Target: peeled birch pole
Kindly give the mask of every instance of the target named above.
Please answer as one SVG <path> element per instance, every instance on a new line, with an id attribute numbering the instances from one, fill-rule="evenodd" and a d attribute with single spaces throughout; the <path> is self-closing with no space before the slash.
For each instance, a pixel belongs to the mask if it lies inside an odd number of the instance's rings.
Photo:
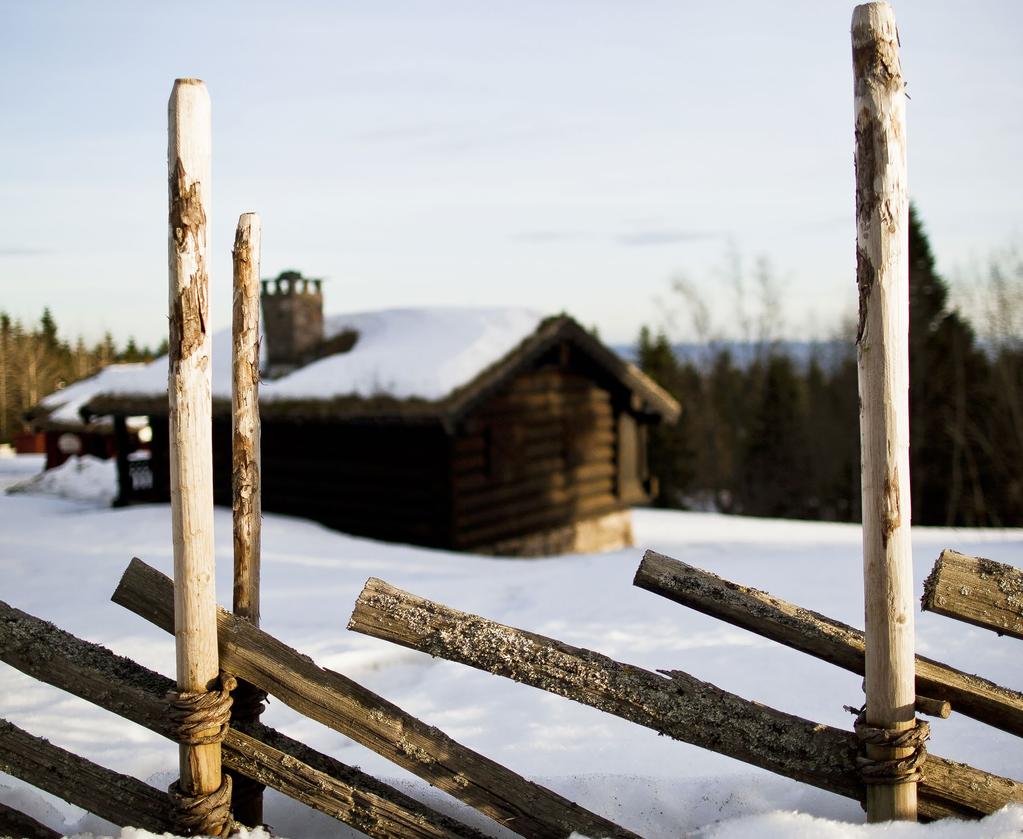
<path id="1" fill-rule="evenodd" d="M 261 499 L 260 422 L 258 396 L 259 375 L 259 280 L 261 225 L 258 213 L 244 213 L 239 218 L 233 252 L 232 381 L 232 491 L 234 566 L 233 595 L 233 612 L 258 627 L 260 614 Z M 263 822 L 262 786 L 239 774 L 233 774 L 233 809 L 235 818 L 244 825 L 255 827 Z M 234 693 L 233 722 L 253 722 L 258 720 L 265 694 L 246 682 L 240 682 Z"/>
<path id="2" fill-rule="evenodd" d="M 858 360 L 859 377 L 866 646 L 866 724 L 894 732 L 914 728 L 914 607 L 910 533 L 908 382 L 908 209 L 905 137 L 905 96 L 898 51 L 898 36 L 893 12 L 886 2 L 856 6 L 852 20 L 854 80 L 857 254 L 857 281 L 859 293 Z M 917 819 L 916 783 L 869 785 L 866 805 L 869 822 Z M 910 756 L 913 750 L 867 745 L 867 758 L 889 760 Z"/>
<path id="3" fill-rule="evenodd" d="M 195 79 L 177 79 L 169 101 L 168 167 L 169 171 L 169 411 L 171 499 L 175 589 L 175 619 L 177 686 L 180 692 L 205 692 L 217 682 L 218 668 L 213 535 L 213 503 L 210 336 L 209 332 L 207 256 L 211 152 L 210 100 L 204 83 Z M 185 795 L 204 795 L 214 792 L 222 785 L 220 743 L 180 746 L 180 788 Z"/>

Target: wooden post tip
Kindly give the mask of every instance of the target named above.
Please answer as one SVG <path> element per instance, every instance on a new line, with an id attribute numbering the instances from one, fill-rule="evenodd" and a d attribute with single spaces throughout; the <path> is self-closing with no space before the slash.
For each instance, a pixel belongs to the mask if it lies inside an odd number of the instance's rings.
<path id="1" fill-rule="evenodd" d="M 894 36 L 896 24 L 894 12 L 889 2 L 871 2 L 856 6 L 853 11 L 851 27 L 855 39 L 858 33 L 861 37 L 866 33 L 881 32 L 887 37 Z"/>

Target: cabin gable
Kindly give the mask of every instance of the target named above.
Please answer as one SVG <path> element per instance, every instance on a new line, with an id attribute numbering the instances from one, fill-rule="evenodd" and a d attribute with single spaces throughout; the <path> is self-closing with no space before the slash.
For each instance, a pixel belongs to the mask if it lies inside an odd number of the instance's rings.
<path id="1" fill-rule="evenodd" d="M 528 368 L 515 373 L 498 391 L 472 409 L 455 428 L 452 463 L 452 505 L 453 547 L 516 554 L 547 553 L 577 549 L 579 525 L 618 518 L 617 534 L 602 540 L 604 548 L 628 543 L 626 507 L 648 499 L 642 487 L 640 425 L 631 409 L 631 393 L 581 349 L 566 340 L 553 345 Z"/>

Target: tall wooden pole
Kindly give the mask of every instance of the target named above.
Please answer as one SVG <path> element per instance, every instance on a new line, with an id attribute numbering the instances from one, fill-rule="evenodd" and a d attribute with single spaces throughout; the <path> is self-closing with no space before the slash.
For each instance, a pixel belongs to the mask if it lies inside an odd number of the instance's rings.
<path id="1" fill-rule="evenodd" d="M 211 152 L 210 100 L 204 83 L 194 79 L 177 79 L 169 101 L 169 290 L 170 332 L 169 336 L 170 468 L 175 590 L 175 629 L 178 690 L 202 693 L 217 685 L 218 663 L 214 567 L 210 336 L 209 331 L 207 257 Z M 187 795 L 204 795 L 217 791 L 222 783 L 220 743 L 180 746 L 180 790 Z"/>
<path id="2" fill-rule="evenodd" d="M 908 384 L 908 209 L 905 136 L 905 96 L 898 52 L 898 36 L 893 12 L 886 2 L 858 5 L 852 19 L 856 153 L 857 282 L 859 291 L 858 363 L 859 377 L 866 646 L 866 724 L 901 732 L 914 726 L 914 611 L 910 532 Z M 867 812 L 869 821 L 916 820 L 916 783 L 870 785 L 867 789 Z M 881 761 L 912 755 L 912 750 L 867 745 L 867 757 Z"/>
<path id="3" fill-rule="evenodd" d="M 233 254 L 234 259 L 232 387 L 234 568 L 233 608 L 235 613 L 259 627 L 259 590 L 261 523 L 260 444 L 260 420 L 258 403 L 259 367 L 259 281 L 261 224 L 257 213 L 245 213 L 239 218 Z"/>
<path id="4" fill-rule="evenodd" d="M 233 253 L 232 382 L 232 470 L 234 569 L 233 612 L 258 627 L 260 614 L 261 505 L 260 421 L 258 399 L 259 367 L 259 289 L 261 224 L 257 213 L 245 213 L 239 218 Z M 263 822 L 262 786 L 240 774 L 234 774 L 233 813 L 238 822 L 251 827 L 259 826 Z M 240 682 L 234 693 L 234 719 L 249 722 L 257 720 L 266 695 L 247 682 Z"/>

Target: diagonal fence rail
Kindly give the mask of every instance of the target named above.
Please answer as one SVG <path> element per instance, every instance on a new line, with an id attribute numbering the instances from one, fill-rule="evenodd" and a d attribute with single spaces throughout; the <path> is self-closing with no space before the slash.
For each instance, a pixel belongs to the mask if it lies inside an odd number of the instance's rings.
<path id="1" fill-rule="evenodd" d="M 312 749 L 259 722 L 227 730 L 222 747 L 225 765 L 372 837 L 404 836 L 431 839 L 442 837 L 480 838 L 479 832 L 437 812 L 371 776 Z M 0 660 L 36 679 L 63 690 L 173 740 L 175 731 L 166 714 L 166 694 L 175 687 L 173 681 L 101 646 L 76 637 L 53 625 L 0 602 Z M 99 786 L 94 806 L 73 802 L 119 825 L 146 826 L 131 820 L 132 810 L 100 812 L 93 807 L 104 807 L 103 785 Z M 167 796 L 159 792 L 160 805 L 167 807 Z M 158 832 L 170 829 L 169 820 Z M 62 798 L 60 791 L 47 789 Z"/>
<path id="2" fill-rule="evenodd" d="M 667 736 L 727 755 L 787 777 L 861 801 L 865 797 L 856 762 L 858 743 L 854 734 L 785 713 L 742 698 L 679 671 L 651 672 L 585 649 L 459 611 L 398 589 L 378 579 L 370 579 L 359 597 L 348 628 L 554 693 L 650 728 Z M 935 756 L 928 756 L 925 780 L 920 784 L 920 813 L 924 818 L 976 817 L 990 813 L 1010 803 L 1023 803 L 1023 784 Z"/>
<path id="3" fill-rule="evenodd" d="M 637 836 L 624 828 L 519 775 L 459 743 L 343 675 L 317 666 L 312 660 L 238 617 L 218 608 L 217 617 L 221 666 L 236 676 L 259 687 L 302 714 L 348 736 L 518 834 L 533 839 L 566 839 L 574 833 L 612 838 Z M 136 558 L 126 570 L 112 600 L 169 632 L 173 631 L 173 581 Z"/>

